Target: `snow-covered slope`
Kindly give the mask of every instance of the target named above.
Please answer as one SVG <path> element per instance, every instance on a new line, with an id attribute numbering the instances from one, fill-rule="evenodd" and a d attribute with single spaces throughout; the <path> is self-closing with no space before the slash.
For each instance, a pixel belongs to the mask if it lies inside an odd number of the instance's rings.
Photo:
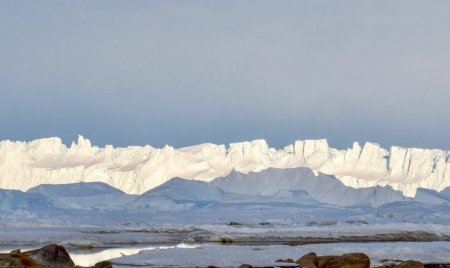
<path id="1" fill-rule="evenodd" d="M 49 209 L 49 210 L 54 208 L 53 203 L 50 198 L 48 198 L 43 195 L 36 193 L 26 193 L 16 190 L 8 190 L 0 189 L 0 211 L 6 211 L 22 209 L 25 210 L 38 211 L 45 210 Z"/>
<path id="2" fill-rule="evenodd" d="M 322 203 L 335 204 L 343 206 L 369 206 L 376 207 L 388 203 L 408 200 L 400 191 L 396 191 L 389 187 L 382 187 L 378 186 L 361 189 L 357 189 L 346 186 L 334 177 L 320 173 L 316 176 L 310 169 L 306 168 L 284 169 L 275 169 L 271 168 L 260 172 L 245 174 L 234 172 L 223 178 L 214 179 L 210 184 L 220 187 L 225 191 L 247 195 L 259 195 L 272 196 L 284 190 L 301 190 L 307 192 L 310 197 Z"/>
<path id="3" fill-rule="evenodd" d="M 448 187 L 443 190 L 439 192 L 438 192 L 434 190 L 421 188 L 418 189 L 414 198 L 414 201 L 425 203 L 436 204 L 450 204 L 450 187 Z"/>
<path id="4" fill-rule="evenodd" d="M 34 193 L 38 193 L 55 198 L 58 197 L 75 197 L 79 198 L 87 196 L 113 195 L 120 195 L 125 193 L 121 191 L 104 183 L 93 182 L 91 183 L 81 183 L 63 184 L 51 185 L 53 184 L 44 184 L 30 189 L 26 192 Z"/>
<path id="5" fill-rule="evenodd" d="M 175 178 L 141 195 L 134 201 L 126 206 L 127 208 L 136 209 L 151 209 L 158 210 L 191 209 L 209 207 L 215 206 L 220 203 L 225 204 L 259 204 L 263 203 L 269 206 L 278 203 L 292 203 L 306 205 L 324 205 L 309 196 L 307 192 L 296 189 L 282 189 L 275 191 L 270 195 L 261 195 L 260 193 L 248 191 L 243 194 L 225 191 L 215 181 L 207 182 Z M 247 187 L 243 183 L 240 187 Z M 368 203 L 364 200 L 363 206 Z"/>
<path id="6" fill-rule="evenodd" d="M 338 220 L 342 224 L 366 224 L 380 222 L 401 222 L 406 219 L 410 222 L 448 223 L 450 207 L 449 203 L 417 202 L 405 197 L 399 192 L 387 187 L 376 186 L 363 189 L 357 189 L 346 186 L 332 176 L 321 174 L 317 176 L 308 168 L 270 169 L 257 173 L 243 174 L 234 172 L 226 177 L 207 182 L 175 178 L 138 196 L 127 194 L 101 183 L 88 183 L 49 185 L 42 185 L 25 192 L 14 190 L 0 190 L 0 226 L 60 226 L 141 226 L 149 226 L 163 224 L 221 224 L 231 222 L 237 222 L 260 226 L 261 222 L 284 225 L 299 224 L 308 226 L 324 224 L 336 225 Z M 438 193 L 445 198 L 446 192 Z"/>
<path id="7" fill-rule="evenodd" d="M 200 181 L 187 180 L 178 178 L 174 178 L 163 184 L 155 188 L 144 193 L 133 202 L 128 205 L 129 208 L 136 209 L 144 209 L 167 210 L 193 208 L 200 206 L 206 206 L 222 200 L 226 194 L 222 189 L 210 185 L 206 182 Z"/>
<path id="8" fill-rule="evenodd" d="M 127 204 L 134 200 L 137 196 L 133 195 L 129 195 L 104 183 L 93 182 L 91 183 L 85 183 L 62 184 L 53 185 L 49 184 L 45 184 L 29 189 L 26 193 L 37 194 L 41 194 L 48 197 L 53 200 L 55 206 L 68 209 L 88 209 L 90 210 L 95 209 L 110 210 L 121 209 L 123 205 Z"/>
<path id="9" fill-rule="evenodd" d="M 298 141 L 280 150 L 269 148 L 265 140 L 255 140 L 250 142 L 232 143 L 228 148 L 224 145 L 204 144 L 178 149 L 168 146 L 160 149 L 149 146 L 139 147 L 115 148 L 108 146 L 101 148 L 91 145 L 90 141 L 80 136 L 77 143 L 73 143 L 68 149 L 59 138 L 49 138 L 26 142 L 0 141 L 0 188 L 27 190 L 41 184 L 52 184 L 100 181 L 132 194 L 142 193 L 176 177 L 209 181 L 215 178 L 226 176 L 233 170 L 243 173 L 262 171 L 270 167 L 283 168 L 307 167 L 325 174 L 334 175 L 345 184 L 357 188 L 379 185 L 389 185 L 409 196 L 414 196 L 417 188 L 421 187 L 439 191 L 450 186 L 450 155 L 448 151 L 411 148 L 391 147 L 388 151 L 373 143 L 367 143 L 361 147 L 358 143 L 354 143 L 352 148 L 341 150 L 330 148 L 326 140 L 314 140 Z"/>
<path id="10" fill-rule="evenodd" d="M 201 181 L 193 181 L 177 178 L 175 178 L 141 195 L 141 197 L 157 196 L 161 197 L 165 197 L 173 200 L 184 201 L 219 201 L 223 199 L 226 193 L 220 188 L 209 184 L 205 182 Z"/>

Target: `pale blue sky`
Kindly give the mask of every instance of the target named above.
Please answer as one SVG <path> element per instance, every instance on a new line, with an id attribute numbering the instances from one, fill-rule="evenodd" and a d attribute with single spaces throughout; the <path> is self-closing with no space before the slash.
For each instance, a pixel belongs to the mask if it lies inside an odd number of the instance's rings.
<path id="1" fill-rule="evenodd" d="M 332 146 L 343 148 L 350 146 L 353 141 L 375 141 L 385 146 L 396 145 L 450 149 L 450 1 L 241 1 L 0 1 L 0 139 L 25 140 L 58 135 L 68 144 L 80 133 L 99 145 L 110 144 L 118 146 L 150 144 L 154 146 L 169 144 L 177 147 L 206 142 L 223 143 L 261 138 L 267 139 L 272 146 L 281 147 L 297 139 L 327 138 Z"/>

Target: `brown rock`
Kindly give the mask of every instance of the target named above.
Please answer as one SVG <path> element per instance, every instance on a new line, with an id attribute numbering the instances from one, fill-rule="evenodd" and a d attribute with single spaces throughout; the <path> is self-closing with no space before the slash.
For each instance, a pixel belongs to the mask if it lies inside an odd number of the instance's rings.
<path id="1" fill-rule="evenodd" d="M 368 256 L 362 253 L 352 253 L 348 254 L 345 254 L 341 256 L 324 256 L 318 257 L 318 263 L 317 267 L 320 268 L 370 268 L 370 260 Z"/>
<path id="2" fill-rule="evenodd" d="M 450 268 L 450 263 L 427 263 L 423 265 L 425 266 L 423 267 L 428 268 Z"/>
<path id="3" fill-rule="evenodd" d="M 24 267 L 21 262 L 20 258 L 18 257 L 14 257 L 7 253 L 5 254 L 0 254 L 0 267 Z"/>
<path id="4" fill-rule="evenodd" d="M 401 262 L 400 264 L 393 266 L 396 268 L 424 268 L 424 264 L 418 261 L 409 260 L 407 261 Z"/>
<path id="5" fill-rule="evenodd" d="M 321 256 L 317 257 L 317 267 L 320 268 L 325 268 L 325 267 L 329 261 L 336 258 L 340 258 L 340 256 Z"/>
<path id="6" fill-rule="evenodd" d="M 299 264 L 300 264 L 302 268 L 317 268 L 318 260 L 316 253 L 312 252 L 303 256 L 295 262 Z"/>
<path id="7" fill-rule="evenodd" d="M 238 267 L 240 268 L 252 268 L 252 265 L 248 264 L 243 264 Z"/>
<path id="8" fill-rule="evenodd" d="M 95 264 L 94 268 L 112 268 L 112 266 L 111 262 L 107 261 L 101 261 L 103 262 L 99 262 Z"/>
<path id="9" fill-rule="evenodd" d="M 39 249 L 29 251 L 21 253 L 20 257 L 22 264 L 30 266 L 56 267 L 65 267 L 69 268 L 75 266 L 74 263 L 67 252 L 64 247 L 55 244 L 51 244 Z"/>
<path id="10" fill-rule="evenodd" d="M 11 251 L 10 254 L 12 257 L 19 257 L 21 252 L 21 250 L 19 249 L 18 249 Z"/>

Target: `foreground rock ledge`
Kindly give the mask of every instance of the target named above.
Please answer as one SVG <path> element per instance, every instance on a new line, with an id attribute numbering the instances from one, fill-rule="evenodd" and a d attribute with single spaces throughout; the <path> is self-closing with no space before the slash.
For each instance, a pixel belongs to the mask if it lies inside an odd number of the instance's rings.
<path id="1" fill-rule="evenodd" d="M 22 252 L 20 249 L 14 250 L 9 253 L 0 254 L 0 268 L 30 267 L 35 268 L 47 267 L 50 268 L 83 268 L 80 266 L 76 266 L 68 253 L 64 247 L 59 245 L 52 244 L 38 249 Z M 294 262 L 293 259 L 279 259 L 274 262 L 281 264 L 275 267 L 290 267 L 313 268 L 370 268 L 370 259 L 365 253 L 352 253 L 339 256 L 318 256 L 313 251 L 303 256 Z M 436 263 L 426 264 L 416 261 L 409 260 L 401 262 L 397 264 L 392 264 L 380 266 L 379 268 L 450 268 L 450 264 L 442 264 Z M 110 261 L 102 261 L 89 268 L 112 268 Z M 249 264 L 242 264 L 240 268 L 249 268 L 256 267 Z"/>
<path id="2" fill-rule="evenodd" d="M 300 264 L 302 268 L 363 268 L 370 268 L 370 261 L 369 257 L 365 254 L 361 253 L 355 253 L 345 254 L 341 256 L 318 256 L 312 252 L 305 255 L 296 261 L 296 263 Z"/>
<path id="3" fill-rule="evenodd" d="M 22 252 L 18 249 L 6 254 L 0 254 L 0 268 L 15 267 L 29 267 L 38 268 L 42 267 L 57 268 L 73 268 L 81 266 L 76 266 L 64 247 L 59 245 L 51 244 L 39 249 L 28 251 Z M 107 261 L 97 263 L 94 267 L 97 268 L 112 268 L 112 264 Z"/>
<path id="4" fill-rule="evenodd" d="M 370 268 L 370 259 L 365 253 L 351 253 L 338 256 L 318 256 L 313 251 L 303 256 L 294 262 L 292 259 L 279 259 L 275 261 L 278 265 L 274 267 L 282 267 L 319 268 Z M 434 263 L 424 264 L 418 261 L 410 260 L 406 261 L 394 260 L 398 263 L 392 263 L 383 265 L 375 268 L 450 268 L 450 264 L 438 263 Z M 249 264 L 244 264 L 239 267 L 242 268 L 260 268 Z"/>

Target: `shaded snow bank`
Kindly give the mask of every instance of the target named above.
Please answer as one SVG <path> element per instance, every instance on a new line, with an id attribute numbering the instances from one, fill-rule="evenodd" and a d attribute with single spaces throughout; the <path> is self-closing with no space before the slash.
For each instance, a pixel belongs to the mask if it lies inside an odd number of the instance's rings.
<path id="1" fill-rule="evenodd" d="M 220 187 L 226 191 L 231 192 L 248 195 L 255 195 L 272 196 L 283 190 L 301 190 L 306 192 L 312 198 L 323 203 L 334 204 L 344 206 L 367 206 L 376 207 L 388 203 L 409 200 L 400 191 L 396 191 L 389 187 L 382 187 L 378 186 L 360 189 L 356 189 L 345 185 L 334 177 L 320 173 L 316 176 L 310 169 L 306 168 L 284 169 L 275 169 L 271 168 L 260 172 L 245 174 L 234 172 L 223 178 L 214 179 L 210 184 Z"/>

